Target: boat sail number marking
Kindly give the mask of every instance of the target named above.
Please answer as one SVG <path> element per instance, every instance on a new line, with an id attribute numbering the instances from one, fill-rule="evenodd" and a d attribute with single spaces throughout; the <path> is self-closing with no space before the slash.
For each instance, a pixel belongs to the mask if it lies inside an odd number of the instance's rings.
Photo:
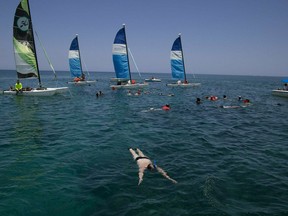
<path id="1" fill-rule="evenodd" d="M 27 31 L 29 28 L 29 19 L 26 17 L 20 17 L 17 22 L 17 25 L 19 29 L 23 31 Z"/>

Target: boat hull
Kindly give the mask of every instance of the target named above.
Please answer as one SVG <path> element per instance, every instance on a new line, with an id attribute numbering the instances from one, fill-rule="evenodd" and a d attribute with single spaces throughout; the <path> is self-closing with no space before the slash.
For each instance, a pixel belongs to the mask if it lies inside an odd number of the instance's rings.
<path id="1" fill-rule="evenodd" d="M 51 96 L 57 94 L 61 94 L 67 92 L 69 90 L 68 87 L 58 87 L 60 88 L 55 88 L 37 89 L 33 89 L 29 91 L 25 91 L 19 92 L 9 90 L 5 91 L 4 89 L 3 94 L 9 95 L 26 96 Z"/>
<path id="2" fill-rule="evenodd" d="M 145 82 L 161 82 L 161 79 L 145 79 Z"/>
<path id="3" fill-rule="evenodd" d="M 196 87 L 201 85 L 201 83 L 179 83 L 181 84 L 175 83 L 171 83 L 167 84 L 167 86 L 172 87 Z"/>
<path id="4" fill-rule="evenodd" d="M 76 82 L 72 81 L 68 82 L 68 84 L 79 85 L 86 85 L 95 84 L 96 82 L 96 80 L 92 80 L 90 81 L 80 81 Z"/>
<path id="5" fill-rule="evenodd" d="M 113 89 L 120 89 L 122 88 L 127 89 L 142 88 L 148 87 L 150 85 L 147 83 L 135 83 L 137 84 L 133 84 L 117 85 L 111 85 L 109 86 Z"/>
<path id="6" fill-rule="evenodd" d="M 272 95 L 277 96 L 284 97 L 288 97 L 288 90 L 272 90 Z"/>
<path id="7" fill-rule="evenodd" d="M 111 78 L 110 80 L 113 82 L 125 82 L 129 81 L 129 78 Z"/>

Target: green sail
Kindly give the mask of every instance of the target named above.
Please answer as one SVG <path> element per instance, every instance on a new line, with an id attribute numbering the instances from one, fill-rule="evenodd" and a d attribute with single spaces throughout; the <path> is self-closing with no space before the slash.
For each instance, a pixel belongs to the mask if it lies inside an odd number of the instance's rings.
<path id="1" fill-rule="evenodd" d="M 22 78 L 37 77 L 39 76 L 37 64 L 36 55 L 35 45 L 33 33 L 32 23 L 29 9 L 28 0 L 21 0 L 16 10 L 14 18 L 13 31 L 13 39 L 14 51 L 16 67 L 18 78 Z"/>

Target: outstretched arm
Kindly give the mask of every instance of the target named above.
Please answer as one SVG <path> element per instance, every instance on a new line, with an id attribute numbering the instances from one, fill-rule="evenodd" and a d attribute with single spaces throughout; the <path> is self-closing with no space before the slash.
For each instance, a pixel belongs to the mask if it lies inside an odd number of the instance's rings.
<path id="1" fill-rule="evenodd" d="M 157 166 L 157 171 L 160 173 L 166 178 L 176 184 L 177 182 L 177 181 L 169 177 L 167 173 L 161 168 Z"/>

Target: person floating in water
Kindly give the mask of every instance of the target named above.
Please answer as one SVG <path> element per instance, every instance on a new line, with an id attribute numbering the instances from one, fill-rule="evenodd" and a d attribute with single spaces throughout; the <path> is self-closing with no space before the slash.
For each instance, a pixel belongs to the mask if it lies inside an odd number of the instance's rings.
<path id="1" fill-rule="evenodd" d="M 243 101 L 244 104 L 249 104 L 250 102 L 250 100 L 248 99 L 246 99 L 244 100 Z"/>
<path id="2" fill-rule="evenodd" d="M 97 92 L 96 91 L 96 96 L 98 99 L 98 97 L 103 95 L 103 92 L 101 91 Z"/>
<path id="3" fill-rule="evenodd" d="M 199 98 L 196 99 L 196 104 L 201 104 L 201 99 Z"/>
<path id="4" fill-rule="evenodd" d="M 206 99 L 213 101 L 219 100 L 218 99 L 218 97 L 216 96 L 211 95 L 213 96 L 206 96 Z"/>
<path id="5" fill-rule="evenodd" d="M 162 106 L 162 110 L 163 110 L 167 111 L 171 109 L 169 104 L 165 104 L 167 105 Z"/>
<path id="6" fill-rule="evenodd" d="M 135 94 L 135 96 L 137 96 L 141 95 L 141 90 L 139 88 L 138 90 Z"/>
<path id="7" fill-rule="evenodd" d="M 152 161 L 146 156 L 143 153 L 140 149 L 136 148 L 137 153 L 131 148 L 129 148 L 129 150 L 132 155 L 134 160 L 136 161 L 139 168 L 139 174 L 138 172 L 139 178 L 138 186 L 139 185 L 140 185 L 143 180 L 144 172 L 147 169 L 151 171 L 153 170 L 157 170 L 160 173 L 166 178 L 176 184 L 177 182 L 177 181 L 169 177 L 165 171 L 163 169 L 156 165 L 156 162 L 152 163 Z"/>

